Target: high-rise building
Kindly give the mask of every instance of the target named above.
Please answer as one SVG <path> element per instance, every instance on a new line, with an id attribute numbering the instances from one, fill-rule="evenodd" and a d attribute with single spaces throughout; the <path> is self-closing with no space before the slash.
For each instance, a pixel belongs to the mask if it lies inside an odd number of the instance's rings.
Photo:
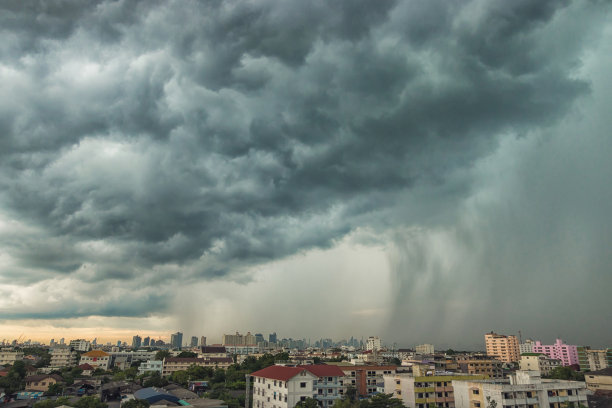
<path id="1" fill-rule="evenodd" d="M 183 333 L 181 332 L 176 332 L 178 333 L 171 334 L 171 341 L 170 341 L 172 349 L 173 348 L 178 349 L 182 348 L 182 341 Z"/>
<path id="2" fill-rule="evenodd" d="M 201 336 L 200 341 L 200 346 L 205 347 L 207 344 L 207 340 L 206 336 Z"/>
<path id="3" fill-rule="evenodd" d="M 542 353 L 547 355 L 551 358 L 561 360 L 562 366 L 568 366 L 576 364 L 579 364 L 578 353 L 578 347 L 575 345 L 567 345 L 560 339 L 556 339 L 555 343 L 551 345 L 544 345 L 539 341 L 535 341 L 531 350 L 535 353 Z"/>
<path id="4" fill-rule="evenodd" d="M 148 347 L 150 344 L 150 337 L 148 336 L 143 339 L 143 345 L 144 347 Z"/>
<path id="5" fill-rule="evenodd" d="M 276 332 L 269 334 L 269 343 L 277 344 L 277 336 Z"/>
<path id="6" fill-rule="evenodd" d="M 141 347 L 142 343 L 142 338 L 138 335 L 134 335 L 132 341 L 132 348 L 136 349 Z"/>
<path id="7" fill-rule="evenodd" d="M 263 334 L 259 333 L 256 333 L 255 336 L 255 340 L 256 344 L 263 343 L 265 342 Z"/>
<path id="8" fill-rule="evenodd" d="M 587 346 L 577 347 L 579 363 L 581 371 L 598 371 L 612 366 L 612 348 L 597 350 L 592 349 Z"/>
<path id="9" fill-rule="evenodd" d="M 519 350 L 520 354 L 527 353 L 532 353 L 533 351 L 533 347 L 534 341 L 530 339 L 528 339 L 523 343 L 519 344 Z"/>
<path id="10" fill-rule="evenodd" d="M 59 343 L 60 345 L 64 345 L 65 343 L 65 339 L 63 338 L 61 338 Z"/>
<path id="11" fill-rule="evenodd" d="M 491 357 L 495 357 L 504 362 L 516 362 L 520 360 L 519 344 L 517 336 L 511 335 L 504 335 L 492 332 L 485 334 L 486 354 Z"/>
<path id="12" fill-rule="evenodd" d="M 377 336 L 369 336 L 367 340 L 366 345 L 366 349 L 369 351 L 377 351 L 381 349 L 381 341 L 379 337 Z"/>
<path id="13" fill-rule="evenodd" d="M 249 331 L 246 335 L 242 335 L 238 332 L 235 333 L 237 334 L 233 335 L 223 334 L 223 346 L 252 346 L 256 345 L 255 338 Z"/>
<path id="14" fill-rule="evenodd" d="M 198 345 L 198 340 L 197 336 L 192 336 L 191 339 L 190 346 L 193 347 L 197 347 Z"/>

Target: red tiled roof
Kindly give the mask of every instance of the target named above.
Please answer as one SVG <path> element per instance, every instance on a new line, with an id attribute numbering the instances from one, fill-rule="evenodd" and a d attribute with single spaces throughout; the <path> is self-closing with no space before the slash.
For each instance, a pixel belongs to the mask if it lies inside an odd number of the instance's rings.
<path id="1" fill-rule="evenodd" d="M 321 364 L 311 365 L 298 366 L 307 370 L 313 374 L 318 377 L 323 377 L 344 376 L 344 373 L 338 366 Z"/>
<path id="2" fill-rule="evenodd" d="M 223 346 L 218 346 L 220 347 L 214 346 L 202 346 L 201 349 L 203 354 L 212 353 L 226 353 L 226 348 Z"/>
<path id="3" fill-rule="evenodd" d="M 210 357 L 208 361 L 222 363 L 233 363 L 233 359 L 229 357 Z"/>
<path id="4" fill-rule="evenodd" d="M 94 370 L 95 368 L 89 364 L 87 363 L 85 363 L 80 365 L 77 367 L 85 371 L 86 370 Z"/>
<path id="5" fill-rule="evenodd" d="M 251 374 L 253 376 L 284 381 L 287 381 L 305 370 L 304 368 L 300 367 L 292 367 L 273 365 L 257 371 Z"/>

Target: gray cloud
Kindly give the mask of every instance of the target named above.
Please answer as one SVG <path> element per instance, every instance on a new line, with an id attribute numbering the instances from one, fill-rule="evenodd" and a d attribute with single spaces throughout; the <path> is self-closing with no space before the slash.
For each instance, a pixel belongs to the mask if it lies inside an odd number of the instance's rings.
<path id="1" fill-rule="evenodd" d="M 436 226 L 473 192 L 475 180 L 468 170 L 480 159 L 495 151 L 503 134 L 525 135 L 553 127 L 591 90 L 588 76 L 576 75 L 588 43 L 600 35 L 607 7 L 602 3 L 553 1 L 480 2 L 405 1 L 281 2 L 108 2 L 6 3 L 0 21 L 5 44 L 0 47 L 0 94 L 0 216 L 19 221 L 20 226 L 0 235 L 0 247 L 12 257 L 1 277 L 27 285 L 56 275 L 105 283 L 107 294 L 118 281 L 127 287 L 155 289 L 172 272 L 185 284 L 202 279 L 236 279 L 246 268 L 315 248 L 328 248 L 358 226 L 383 232 L 392 227 Z M 153 309 L 123 304 L 82 309 L 93 314 L 139 315 Z"/>

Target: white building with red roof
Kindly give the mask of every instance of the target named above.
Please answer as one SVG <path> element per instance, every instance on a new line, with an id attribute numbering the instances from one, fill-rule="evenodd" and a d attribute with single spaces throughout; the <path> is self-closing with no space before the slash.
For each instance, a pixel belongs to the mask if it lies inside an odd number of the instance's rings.
<path id="1" fill-rule="evenodd" d="M 253 381 L 253 408 L 293 408 L 299 401 L 303 401 L 307 398 L 314 398 L 319 401 L 319 405 L 323 407 L 331 407 L 335 401 L 343 396 L 345 389 L 343 382 L 344 373 L 338 367 L 325 365 L 312 365 L 291 367 L 274 365 L 252 373 Z"/>

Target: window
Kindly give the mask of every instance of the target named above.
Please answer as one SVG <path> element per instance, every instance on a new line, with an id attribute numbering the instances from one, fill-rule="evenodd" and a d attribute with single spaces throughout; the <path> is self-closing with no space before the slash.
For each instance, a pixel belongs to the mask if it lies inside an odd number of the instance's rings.
<path id="1" fill-rule="evenodd" d="M 479 390 L 477 389 L 473 389 L 472 391 L 473 395 L 477 395 L 479 394 Z"/>
<path id="2" fill-rule="evenodd" d="M 306 388 L 306 382 L 301 382 L 300 384 L 300 388 Z"/>
<path id="3" fill-rule="evenodd" d="M 301 396 L 300 399 L 300 401 L 305 401 L 306 399 L 306 397 L 305 396 Z"/>
<path id="4" fill-rule="evenodd" d="M 328 381 L 330 382 L 333 381 L 333 377 L 328 377 Z"/>
<path id="5" fill-rule="evenodd" d="M 274 382 L 274 386 L 276 386 L 277 385 L 277 381 L 275 380 Z"/>
<path id="6" fill-rule="evenodd" d="M 478 408 L 482 405 L 478 402 L 475 402 L 474 405 L 476 408 Z"/>

